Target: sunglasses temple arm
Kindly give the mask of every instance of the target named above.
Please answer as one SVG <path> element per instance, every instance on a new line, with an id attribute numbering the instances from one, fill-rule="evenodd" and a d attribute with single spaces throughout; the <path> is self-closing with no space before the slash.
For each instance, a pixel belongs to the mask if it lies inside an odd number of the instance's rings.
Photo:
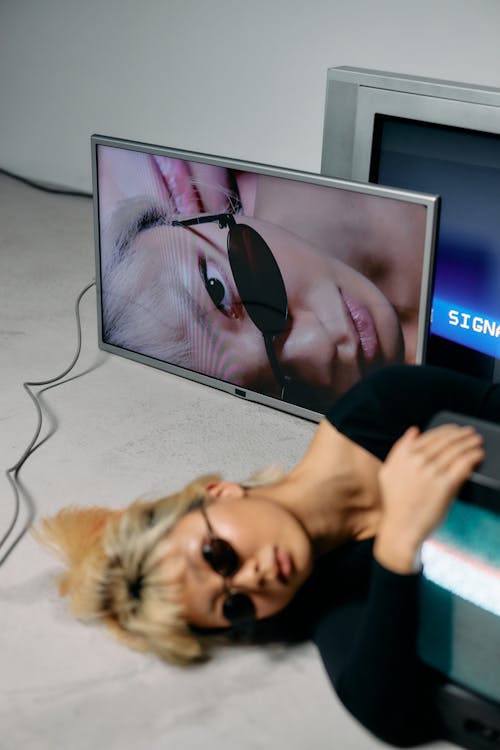
<path id="1" fill-rule="evenodd" d="M 200 510 L 203 516 L 206 523 L 210 538 L 214 539 L 216 535 L 210 522 L 205 506 L 205 502 L 204 499 L 200 505 Z"/>
<path id="2" fill-rule="evenodd" d="M 172 220 L 172 226 L 183 226 L 187 227 L 199 224 L 210 223 L 216 221 L 218 221 L 221 228 L 228 226 L 229 227 L 236 223 L 232 214 L 226 213 L 226 214 L 203 216 L 196 217 L 191 219 L 179 220 Z"/>
<path id="3" fill-rule="evenodd" d="M 274 375 L 281 388 L 280 397 L 282 400 L 284 396 L 286 378 L 277 359 L 273 342 L 275 336 L 263 333 L 264 343 L 265 341 L 266 352 Z"/>

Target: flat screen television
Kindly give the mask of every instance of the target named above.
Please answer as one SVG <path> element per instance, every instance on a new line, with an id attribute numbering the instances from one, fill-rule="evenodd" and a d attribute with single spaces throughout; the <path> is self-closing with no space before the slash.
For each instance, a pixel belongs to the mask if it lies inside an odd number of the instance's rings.
<path id="1" fill-rule="evenodd" d="M 429 309 L 428 282 L 437 227 L 439 199 L 433 195 L 333 179 L 318 175 L 95 135 L 91 138 L 93 175 L 99 338 L 102 349 L 316 421 L 352 384 L 372 370 L 392 361 L 420 362 L 425 356 Z"/>
<path id="2" fill-rule="evenodd" d="M 329 71 L 322 165 L 322 173 L 406 188 L 438 193 L 442 198 L 440 224 L 433 276 L 432 310 L 426 360 L 496 381 L 500 380 L 500 215 L 498 207 L 500 192 L 500 90 L 352 68 L 337 68 Z"/>

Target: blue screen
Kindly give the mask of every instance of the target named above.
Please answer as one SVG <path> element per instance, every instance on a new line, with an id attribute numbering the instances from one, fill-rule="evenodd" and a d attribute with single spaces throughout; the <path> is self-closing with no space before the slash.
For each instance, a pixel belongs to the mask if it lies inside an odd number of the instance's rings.
<path id="1" fill-rule="evenodd" d="M 427 360 L 471 370 L 483 375 L 493 372 L 493 363 L 500 355 L 500 136 L 377 115 L 370 180 L 378 183 L 440 194 L 442 198 L 440 228 L 435 259 L 429 346 Z M 467 360 L 474 362 L 472 367 L 459 366 Z"/>

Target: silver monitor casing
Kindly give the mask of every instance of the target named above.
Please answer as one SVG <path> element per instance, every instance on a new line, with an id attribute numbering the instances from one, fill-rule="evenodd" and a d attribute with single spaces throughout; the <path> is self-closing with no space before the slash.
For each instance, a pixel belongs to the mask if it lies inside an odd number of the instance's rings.
<path id="1" fill-rule="evenodd" d="M 381 114 L 406 118 L 419 121 L 468 129 L 487 133 L 500 134 L 500 89 L 374 70 L 343 66 L 328 69 L 327 80 L 321 170 L 322 174 L 352 180 L 367 181 L 369 177 L 375 114 Z"/>
<path id="2" fill-rule="evenodd" d="M 101 145 L 148 153 L 240 170 L 311 183 L 418 204 L 426 207 L 425 243 L 422 274 L 423 280 L 420 297 L 416 358 L 417 364 L 423 361 L 430 315 L 429 290 L 439 216 L 439 197 L 430 194 L 336 179 L 321 175 L 184 150 L 141 143 L 95 134 L 91 138 L 95 254 L 97 297 L 98 343 L 101 349 L 197 382 L 214 387 L 242 398 L 271 407 L 314 421 L 319 422 L 324 414 L 239 386 L 157 359 L 109 344 L 103 340 L 102 313 L 98 185 L 97 164 L 97 147 Z"/>

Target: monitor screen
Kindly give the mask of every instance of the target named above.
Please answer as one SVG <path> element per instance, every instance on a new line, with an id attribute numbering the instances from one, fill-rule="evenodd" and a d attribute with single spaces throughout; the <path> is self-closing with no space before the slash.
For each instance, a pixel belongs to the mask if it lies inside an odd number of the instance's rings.
<path id="1" fill-rule="evenodd" d="M 419 190 L 434 191 L 442 196 L 439 238 L 435 259 L 430 332 L 426 358 L 428 362 L 454 366 L 459 370 L 494 379 L 500 378 L 494 367 L 500 356 L 500 212 L 497 205 L 500 192 L 500 135 L 378 114 L 375 118 L 370 177 L 371 181 Z"/>
<path id="2" fill-rule="evenodd" d="M 342 393 L 367 373 L 388 363 L 423 361 L 428 323 L 428 289 L 439 201 L 435 196 L 333 179 L 322 176 L 94 135 L 92 141 L 99 336 L 99 344 L 103 349 L 317 421 Z"/>
<path id="3" fill-rule="evenodd" d="M 419 644 L 419 654 L 424 661 L 470 689 L 495 701 L 500 701 L 500 683 L 497 669 L 492 669 L 491 664 L 497 664 L 500 647 L 500 552 L 498 542 L 500 535 L 500 515 L 494 510 L 456 499 L 441 526 L 424 545 L 422 557 L 424 571 L 420 593 L 421 598 Z"/>

